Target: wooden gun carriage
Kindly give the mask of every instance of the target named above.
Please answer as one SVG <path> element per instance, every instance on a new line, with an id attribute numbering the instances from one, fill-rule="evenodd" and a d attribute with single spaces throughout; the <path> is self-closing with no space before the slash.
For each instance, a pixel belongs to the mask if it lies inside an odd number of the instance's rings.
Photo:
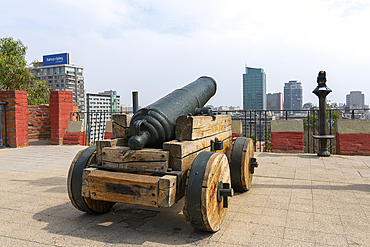
<path id="1" fill-rule="evenodd" d="M 241 137 L 232 140 L 231 115 L 213 115 L 207 110 L 197 110 L 201 115 L 182 115 L 176 117 L 174 127 L 174 138 L 164 141 L 160 147 L 130 147 L 130 139 L 136 135 L 141 135 L 144 129 L 141 121 L 138 125 L 134 120 L 136 114 L 117 114 L 112 116 L 113 139 L 97 141 L 96 146 L 92 146 L 80 151 L 73 160 L 68 175 L 68 192 L 71 202 L 77 209 L 89 213 L 98 214 L 108 212 L 116 202 L 154 207 L 170 207 L 184 196 L 185 200 L 183 212 L 187 222 L 197 229 L 206 231 L 215 232 L 219 230 L 226 216 L 229 198 L 233 196 L 234 191 L 243 192 L 250 189 L 254 168 L 258 166 L 254 154 L 253 140 Z M 148 113 L 144 108 L 140 114 L 144 112 L 145 118 Z M 133 130 L 133 124 L 138 128 Z"/>

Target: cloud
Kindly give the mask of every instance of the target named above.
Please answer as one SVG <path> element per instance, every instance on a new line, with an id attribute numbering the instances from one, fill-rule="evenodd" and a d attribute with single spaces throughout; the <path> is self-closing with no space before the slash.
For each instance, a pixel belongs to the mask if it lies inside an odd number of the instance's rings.
<path id="1" fill-rule="evenodd" d="M 218 94 L 210 102 L 216 105 L 242 105 L 241 80 L 245 62 L 248 66 L 264 68 L 267 74 L 268 92 L 282 91 L 283 84 L 292 78 L 303 81 L 305 100 L 315 102 L 316 98 L 311 92 L 315 85 L 315 79 L 319 70 L 326 69 L 329 82 L 341 87 L 333 87 L 332 101 L 344 102 L 345 94 L 351 90 L 358 89 L 370 94 L 368 87 L 370 76 L 363 72 L 370 66 L 368 58 L 370 56 L 368 28 L 370 23 L 370 9 L 367 1 L 309 0 L 254 1 L 250 0 L 212 1 L 167 1 L 163 0 L 151 1 L 146 0 L 128 1 L 111 0 L 101 1 L 74 0 L 30 1 L 13 0 L 5 2 L 0 11 L 0 32 L 21 39 L 29 47 L 27 60 L 41 59 L 43 54 L 69 52 L 73 63 L 84 67 L 86 87 L 90 93 L 115 88 L 121 96 L 122 102 L 129 105 L 132 90 L 139 90 L 142 105 L 146 105 L 165 94 L 203 75 L 211 75 L 219 82 Z M 355 79 L 356 85 L 348 82 Z"/>

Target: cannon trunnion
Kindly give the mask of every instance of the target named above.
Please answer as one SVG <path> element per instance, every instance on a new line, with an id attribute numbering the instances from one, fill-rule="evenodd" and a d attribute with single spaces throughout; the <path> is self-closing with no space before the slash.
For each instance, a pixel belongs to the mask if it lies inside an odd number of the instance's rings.
<path id="1" fill-rule="evenodd" d="M 257 166 L 253 151 L 253 142 L 248 138 L 238 138 L 232 141 L 231 119 L 230 115 L 204 116 L 193 116 L 197 108 L 201 108 L 215 92 L 216 88 L 215 80 L 208 77 L 202 77 L 179 90 L 177 90 L 138 112 L 134 115 L 130 114 L 121 114 L 113 115 L 113 139 L 98 141 L 96 145 L 79 152 L 76 156 L 71 165 L 68 176 L 68 193 L 73 206 L 80 210 L 88 213 L 97 214 L 108 212 L 116 202 L 155 207 L 170 207 L 184 197 L 184 217 L 194 228 L 205 231 L 215 232 L 220 229 L 226 216 L 229 201 L 235 191 L 243 192 L 250 189 L 254 170 Z M 177 103 L 171 101 L 173 105 L 180 104 L 179 108 L 164 104 L 166 97 L 173 98 Z M 161 126 L 156 125 L 158 115 L 169 121 Z M 164 127 L 169 129 L 158 131 L 156 137 L 152 129 Z M 131 140 L 135 140 L 134 147 L 130 146 Z M 179 94 L 184 95 L 182 91 L 186 91 L 183 100 Z M 200 94 L 195 96 L 196 88 Z"/>

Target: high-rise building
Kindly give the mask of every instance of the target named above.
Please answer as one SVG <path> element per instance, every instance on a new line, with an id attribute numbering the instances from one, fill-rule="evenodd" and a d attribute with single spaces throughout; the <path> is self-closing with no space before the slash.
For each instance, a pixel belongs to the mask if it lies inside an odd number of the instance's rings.
<path id="1" fill-rule="evenodd" d="M 246 67 L 245 75 L 243 73 L 243 110 L 266 110 L 266 75 L 263 68 L 256 68 Z"/>
<path id="2" fill-rule="evenodd" d="M 350 93 L 346 95 L 346 106 L 348 106 L 352 108 L 364 108 L 365 102 L 365 95 L 360 91 L 350 91 Z"/>
<path id="3" fill-rule="evenodd" d="M 86 97 L 87 119 L 86 119 L 90 133 L 89 142 L 92 143 L 98 140 L 103 139 L 105 130 L 106 121 L 112 121 L 112 114 L 120 111 L 120 97 L 115 91 L 111 90 L 110 91 L 106 91 L 95 94 L 96 93 L 87 93 Z"/>
<path id="4" fill-rule="evenodd" d="M 79 111 L 85 111 L 85 99 L 84 84 L 83 67 L 78 66 L 70 64 L 69 57 L 69 53 L 63 53 L 59 54 L 43 55 L 43 62 L 39 62 L 35 68 L 33 68 L 32 73 L 36 75 L 38 81 L 45 80 L 51 91 L 73 91 L 73 103 L 77 103 Z"/>
<path id="5" fill-rule="evenodd" d="M 267 101 L 267 110 L 282 110 L 282 93 L 280 92 L 276 93 L 268 93 L 266 97 Z"/>
<path id="6" fill-rule="evenodd" d="M 295 80 L 288 81 L 288 83 L 285 83 L 284 88 L 284 110 L 300 110 L 302 109 L 303 99 L 303 94 L 302 83 L 299 81 Z"/>

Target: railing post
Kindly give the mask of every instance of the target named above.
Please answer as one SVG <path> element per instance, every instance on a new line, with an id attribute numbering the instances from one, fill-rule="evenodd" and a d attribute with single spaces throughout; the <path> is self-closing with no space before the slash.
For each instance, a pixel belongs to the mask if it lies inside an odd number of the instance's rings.
<path id="1" fill-rule="evenodd" d="M 308 110 L 308 133 L 307 137 L 308 147 L 308 153 L 310 153 L 310 110 Z"/>
<path id="2" fill-rule="evenodd" d="M 251 127 L 253 127 L 251 125 L 252 113 L 253 112 L 249 111 L 250 115 L 249 122 L 250 136 L 249 134 L 250 138 L 252 138 L 252 131 Z"/>

